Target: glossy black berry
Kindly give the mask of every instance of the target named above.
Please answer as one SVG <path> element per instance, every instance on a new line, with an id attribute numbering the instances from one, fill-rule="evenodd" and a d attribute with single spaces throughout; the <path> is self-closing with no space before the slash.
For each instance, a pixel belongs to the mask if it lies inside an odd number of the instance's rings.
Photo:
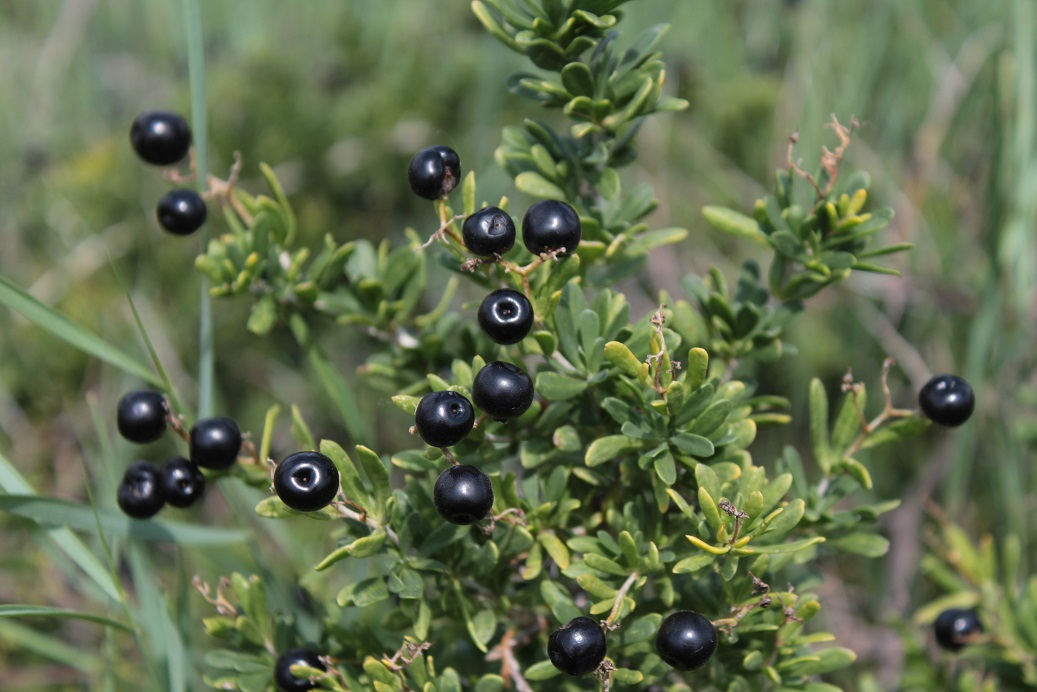
<path id="1" fill-rule="evenodd" d="M 160 225 L 167 231 L 176 235 L 190 235 L 199 229 L 207 219 L 207 207 L 201 196 L 195 191 L 188 189 L 176 189 L 168 192 L 161 198 L 157 206 L 156 214 Z"/>
<path id="2" fill-rule="evenodd" d="M 462 525 L 468 525 L 483 519 L 490 511 L 494 501 L 494 494 L 489 477 L 473 466 L 467 465 L 455 465 L 442 472 L 435 483 L 433 497 L 435 506 L 440 515 L 450 523 Z"/>
<path id="3" fill-rule="evenodd" d="M 940 647 L 952 651 L 957 651 L 963 648 L 973 640 L 975 636 L 984 630 L 975 610 L 957 609 L 948 609 L 939 614 L 934 624 L 934 631 L 936 640 Z"/>
<path id="4" fill-rule="evenodd" d="M 526 337 L 532 328 L 534 320 L 534 312 L 531 304 L 524 294 L 511 289 L 498 289 L 487 295 L 482 302 L 477 314 L 479 324 L 482 329 L 494 342 L 505 345 L 518 343 Z"/>
<path id="5" fill-rule="evenodd" d="M 240 430 L 234 421 L 225 417 L 216 417 L 199 420 L 190 430 L 190 461 L 201 467 L 215 469 L 224 469 L 235 463 L 243 441 Z"/>
<path id="6" fill-rule="evenodd" d="M 662 622 L 656 638 L 656 650 L 661 659 L 671 666 L 679 670 L 689 671 L 697 669 L 705 665 L 713 655 L 719 645 L 715 628 L 709 619 L 693 611 L 678 611 L 666 617 Z"/>
<path id="7" fill-rule="evenodd" d="M 522 232 L 523 242 L 528 250 L 535 255 L 565 248 L 564 256 L 576 251 L 582 236 L 582 226 L 579 217 L 574 208 L 565 202 L 553 200 L 544 200 L 534 204 L 527 210 L 522 223 Z"/>
<path id="8" fill-rule="evenodd" d="M 473 400 L 476 406 L 497 420 L 505 420 L 519 417 L 527 410 L 533 401 L 534 393 L 533 381 L 523 370 L 510 363 L 495 361 L 484 366 L 475 376 L 472 388 Z"/>
<path id="9" fill-rule="evenodd" d="M 564 673 L 575 676 L 585 675 L 596 670 L 604 659 L 606 652 L 606 639 L 600 624 L 589 617 L 581 616 L 572 620 L 561 628 L 552 632 L 548 642 L 548 655 L 553 665 Z"/>
<path id="10" fill-rule="evenodd" d="M 420 437 L 427 444 L 434 447 L 448 447 L 459 443 L 472 430 L 475 416 L 472 404 L 466 397 L 456 392 L 445 390 L 431 393 L 423 397 L 415 411 L 415 426 Z"/>
<path id="11" fill-rule="evenodd" d="M 445 196 L 451 192 L 460 181 L 461 173 L 459 156 L 453 149 L 440 145 L 424 149 L 415 154 L 408 167 L 408 180 L 413 192 L 426 199 L 435 200 Z"/>
<path id="12" fill-rule="evenodd" d="M 939 425 L 954 427 L 960 426 L 970 418 L 975 406 L 975 397 L 972 389 L 966 381 L 954 375 L 945 374 L 934 377 L 921 388 L 918 397 L 919 405 L 926 416 Z"/>
<path id="13" fill-rule="evenodd" d="M 154 466 L 145 461 L 136 461 L 127 469 L 117 490 L 117 502 L 122 511 L 129 516 L 138 519 L 145 519 L 154 516 L 163 506 L 165 502 L 161 487 L 159 471 Z"/>
<path id="14" fill-rule="evenodd" d="M 162 493 L 166 502 L 173 506 L 180 508 L 186 508 L 202 497 L 206 482 L 204 477 L 197 465 L 182 457 L 177 456 L 168 459 L 161 468 L 159 474 Z"/>
<path id="15" fill-rule="evenodd" d="M 154 165 L 164 166 L 174 164 L 186 156 L 191 145 L 192 137 L 190 128 L 183 117 L 175 113 L 164 111 L 150 111 L 139 114 L 132 123 L 130 134 L 130 142 L 141 160 Z"/>
<path id="16" fill-rule="evenodd" d="M 161 437 L 165 430 L 167 411 L 165 399 L 161 393 L 149 390 L 136 390 L 125 394 L 119 401 L 117 407 L 117 426 L 120 433 L 127 440 L 141 444 L 152 442 Z"/>
<path id="17" fill-rule="evenodd" d="M 289 508 L 304 512 L 317 511 L 331 503 L 339 489 L 340 478 L 338 470 L 330 458 L 320 453 L 312 451 L 301 451 L 286 457 L 276 467 L 273 480 L 275 490 L 278 496 Z"/>
<path id="18" fill-rule="evenodd" d="M 466 218 L 462 226 L 462 234 L 465 245 L 471 253 L 481 256 L 487 256 L 506 253 L 513 247 L 516 235 L 516 230 L 514 222 L 510 216 L 498 207 L 485 207 Z"/>
<path id="19" fill-rule="evenodd" d="M 298 678 L 291 674 L 291 667 L 295 665 L 303 665 L 308 667 L 325 671 L 327 666 L 320 660 L 320 653 L 304 648 L 295 648 L 281 654 L 276 661 L 274 671 L 274 681 L 279 692 L 304 692 L 309 690 L 316 689 L 317 685 L 310 682 L 308 678 Z"/>

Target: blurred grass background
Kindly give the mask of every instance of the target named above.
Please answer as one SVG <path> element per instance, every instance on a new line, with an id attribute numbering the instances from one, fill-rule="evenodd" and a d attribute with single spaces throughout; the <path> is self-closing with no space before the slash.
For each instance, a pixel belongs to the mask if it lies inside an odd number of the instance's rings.
<path id="1" fill-rule="evenodd" d="M 1031 460 L 1037 428 L 1034 352 L 1037 198 L 1037 20 L 1030 0 L 894 0 L 866 3 L 643 0 L 629 4 L 624 32 L 671 22 L 664 44 L 668 89 L 692 103 L 688 112 L 657 118 L 641 131 L 639 159 L 623 176 L 652 183 L 661 202 L 655 224 L 686 226 L 691 238 L 674 252 L 659 253 L 631 291 L 636 316 L 652 308 L 658 288 L 680 294 L 679 277 L 717 265 L 730 277 L 756 249 L 713 233 L 699 214 L 705 203 L 748 209 L 784 162 L 788 136 L 800 132 L 797 154 L 813 169 L 822 144 L 834 145 L 824 125 L 832 114 L 863 123 L 849 152 L 849 165 L 872 173 L 872 204 L 892 205 L 898 214 L 886 240 L 914 242 L 916 251 L 895 259 L 903 278 L 860 276 L 814 300 L 789 337 L 801 354 L 760 375 L 760 390 L 789 395 L 801 421 L 809 377 L 822 377 L 834 395 L 848 366 L 877 393 L 882 358 L 888 353 L 901 364 L 893 378 L 895 403 L 908 407 L 929 374 L 954 371 L 977 389 L 978 414 L 969 425 L 869 456 L 877 497 L 903 496 L 905 504 L 885 524 L 894 546 L 886 560 L 833 562 L 824 592 L 828 625 L 872 667 L 898 652 L 885 627 L 891 613 L 907 614 L 928 592 L 918 573 L 923 496 L 930 496 L 976 534 L 1015 532 L 1034 553 L 1035 482 Z M 501 127 L 530 116 L 555 119 L 506 92 L 505 77 L 526 64 L 485 35 L 465 3 L 209 1 L 203 3 L 211 171 L 221 175 L 242 151 L 245 188 L 258 190 L 256 163 L 269 162 L 285 184 L 306 239 L 401 238 L 405 226 L 431 231 L 432 211 L 406 188 L 403 172 L 412 152 L 433 142 L 452 145 L 478 174 L 482 196 L 515 195 L 492 159 Z M 127 280 L 148 332 L 186 403 L 194 402 L 197 353 L 197 243 L 162 234 L 153 218 L 153 206 L 168 184 L 134 158 L 126 137 L 133 116 L 149 108 L 190 112 L 182 6 L 176 0 L 70 0 L 47 2 L 7 0 L 0 11 L 0 275 L 143 359 L 145 355 L 109 256 Z M 177 451 L 170 439 L 137 450 L 114 435 L 115 401 L 140 383 L 75 351 L 6 309 L 0 315 L 0 450 L 41 493 L 83 501 L 88 483 L 98 504 L 113 508 L 116 479 L 137 455 L 158 460 Z M 246 301 L 217 301 L 215 308 L 217 409 L 258 434 L 269 405 L 298 403 L 318 436 L 341 437 L 341 429 L 292 338 L 282 331 L 260 340 L 245 331 Z M 83 623 L 0 620 L 0 664 L 6 689 L 119 689 L 134 675 L 125 640 Z M 194 573 L 213 579 L 234 568 L 304 573 L 320 554 L 321 541 L 287 541 L 267 522 L 275 540 L 238 551 L 129 550 L 126 569 L 140 598 L 169 594 L 185 654 L 199 661 L 198 620 L 206 611 L 188 584 Z M 24 522 L 2 518 L 0 536 L 0 603 L 38 603 L 96 610 L 74 567 Z M 368 391 L 366 416 L 379 452 L 406 445 L 406 417 Z M 348 376 L 373 346 L 360 335 L 326 324 L 315 325 L 320 342 Z M 248 526 L 252 496 L 229 483 L 190 518 Z M 803 445 L 805 425 L 762 432 L 753 456 L 768 462 L 786 442 Z M 275 454 L 291 451 L 285 429 L 275 437 Z M 90 401 L 101 415 L 100 433 L 91 419 Z M 199 685 L 193 662 L 186 682 Z"/>

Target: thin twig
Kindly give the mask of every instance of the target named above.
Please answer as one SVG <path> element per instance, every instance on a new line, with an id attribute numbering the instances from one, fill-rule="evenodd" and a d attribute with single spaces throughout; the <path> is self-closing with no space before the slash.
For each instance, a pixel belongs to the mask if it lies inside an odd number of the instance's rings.
<path id="1" fill-rule="evenodd" d="M 617 594 L 615 602 L 608 618 L 605 622 L 605 627 L 610 630 L 619 626 L 616 622 L 620 615 L 624 601 L 632 587 L 639 577 L 638 573 L 632 572 L 628 577 Z"/>

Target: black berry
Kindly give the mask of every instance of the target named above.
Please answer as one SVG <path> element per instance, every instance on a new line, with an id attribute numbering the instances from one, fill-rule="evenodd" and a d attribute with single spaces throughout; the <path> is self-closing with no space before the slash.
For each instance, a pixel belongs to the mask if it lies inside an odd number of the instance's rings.
<path id="1" fill-rule="evenodd" d="M 553 200 L 544 200 L 534 204 L 527 210 L 522 223 L 522 232 L 523 242 L 528 250 L 535 255 L 551 252 L 565 248 L 564 256 L 576 251 L 582 235 L 582 228 L 580 219 L 574 208 L 565 202 Z"/>
<path id="2" fill-rule="evenodd" d="M 509 251 L 514 245 L 516 234 L 514 222 L 510 216 L 498 207 L 486 207 L 467 217 L 462 226 L 462 232 L 464 243 L 471 253 L 481 256 L 489 256 L 495 254 L 503 254 Z"/>
<path id="3" fill-rule="evenodd" d="M 495 497 L 489 477 L 471 465 L 455 465 L 442 472 L 435 483 L 433 497 L 435 506 L 440 515 L 450 523 L 462 525 L 469 525 L 482 519 L 490 512 Z"/>
<path id="4" fill-rule="evenodd" d="M 164 111 L 150 111 L 138 115 L 131 126 L 130 137 L 131 143 L 138 156 L 147 163 L 162 166 L 174 164 L 185 157 L 191 145 L 192 137 L 190 128 L 183 117 L 175 113 Z"/>
<path id="5" fill-rule="evenodd" d="M 690 611 L 678 611 L 663 619 L 656 640 L 656 651 L 664 662 L 679 670 L 689 671 L 697 669 L 705 665 L 713 655 L 717 648 L 718 642 L 716 630 L 711 621 L 700 614 Z"/>
<path id="6" fill-rule="evenodd" d="M 207 216 L 207 207 L 201 196 L 195 191 L 188 189 L 176 189 L 166 193 L 159 201 L 156 212 L 159 223 L 165 230 L 176 235 L 190 235 L 199 229 L 206 220 Z"/>
<path id="7" fill-rule="evenodd" d="M 475 405 L 497 420 L 505 420 L 519 417 L 527 410 L 533 401 L 534 393 L 533 381 L 524 371 L 510 363 L 495 361 L 484 366 L 474 378 L 472 392 Z"/>
<path id="8" fill-rule="evenodd" d="M 190 461 L 201 467 L 215 469 L 224 469 L 235 463 L 243 441 L 240 430 L 234 421 L 225 417 L 216 417 L 199 420 L 190 430 Z"/>
<path id="9" fill-rule="evenodd" d="M 967 421 L 973 412 L 975 405 L 975 397 L 972 389 L 966 381 L 956 376 L 946 374 L 934 377 L 921 388 L 918 397 L 919 404 L 924 414 L 937 424 L 950 427 L 957 427 Z"/>
<path id="10" fill-rule="evenodd" d="M 952 651 L 957 651 L 963 648 L 973 640 L 975 636 L 984 630 L 975 610 L 957 609 L 949 609 L 942 612 L 937 618 L 934 624 L 934 630 L 937 643 L 943 648 Z"/>
<path id="11" fill-rule="evenodd" d="M 163 506 L 165 501 L 162 493 L 158 469 L 145 461 L 136 461 L 127 469 L 117 490 L 117 502 L 122 511 L 129 516 L 138 519 L 145 519 L 154 516 Z"/>
<path id="12" fill-rule="evenodd" d="M 460 180 L 461 173 L 459 156 L 453 149 L 439 145 L 420 150 L 412 159 L 408 169 L 408 180 L 413 191 L 418 195 L 426 199 L 435 200 L 445 196 L 453 190 Z"/>
<path id="13" fill-rule="evenodd" d="M 304 692 L 318 687 L 307 678 L 297 678 L 291 672 L 291 667 L 297 665 L 303 665 L 308 667 L 326 671 L 326 666 L 320 659 L 320 654 L 309 649 L 303 648 L 295 648 L 281 654 L 276 661 L 274 671 L 274 681 L 279 692 Z"/>
<path id="14" fill-rule="evenodd" d="M 204 477 L 197 465 L 182 457 L 177 456 L 168 459 L 163 465 L 159 472 L 160 484 L 165 501 L 171 505 L 180 508 L 186 508 L 202 497 L 206 482 Z"/>
<path id="15" fill-rule="evenodd" d="M 313 451 L 301 451 L 286 457 L 276 467 L 273 480 L 275 490 L 278 496 L 289 508 L 304 512 L 317 511 L 331 503 L 339 489 L 340 478 L 339 473 L 331 459 L 324 455 Z"/>
<path id="16" fill-rule="evenodd" d="M 446 390 L 431 393 L 422 398 L 415 412 L 415 426 L 420 437 L 427 444 L 434 447 L 448 447 L 456 444 L 465 438 L 474 426 L 474 410 L 472 404 L 465 396 L 453 391 Z"/>
<path id="17" fill-rule="evenodd" d="M 532 306 L 524 294 L 511 289 L 498 289 L 487 295 L 482 302 L 477 314 L 479 324 L 482 329 L 494 342 L 505 345 L 518 343 L 526 337 L 533 326 L 534 314 Z"/>
<path id="18" fill-rule="evenodd" d="M 136 390 L 125 394 L 119 401 L 117 407 L 117 426 L 120 433 L 127 440 L 141 444 L 155 441 L 165 432 L 167 411 L 165 399 L 161 393 L 149 390 Z"/>
<path id="19" fill-rule="evenodd" d="M 581 616 L 572 620 L 561 628 L 552 632 L 548 642 L 548 655 L 552 663 L 558 670 L 570 675 L 579 676 L 595 671 L 604 659 L 606 652 L 606 639 L 600 624 L 589 617 Z"/>

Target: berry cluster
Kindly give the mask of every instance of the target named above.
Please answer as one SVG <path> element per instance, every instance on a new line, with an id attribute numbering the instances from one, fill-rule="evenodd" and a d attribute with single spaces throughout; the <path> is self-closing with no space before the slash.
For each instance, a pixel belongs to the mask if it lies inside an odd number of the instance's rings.
<path id="1" fill-rule="evenodd" d="M 178 508 L 188 508 L 203 495 L 207 480 L 199 468 L 226 469 L 236 460 L 242 444 L 241 431 L 233 420 L 223 417 L 199 420 L 188 433 L 190 459 L 179 456 L 169 457 L 160 468 L 144 460 L 134 462 L 126 471 L 117 491 L 117 503 L 124 513 L 133 518 L 144 519 L 152 517 L 167 503 Z M 136 390 L 125 394 L 117 404 L 117 429 L 126 440 L 139 444 L 146 444 L 158 440 L 166 430 L 170 413 L 166 398 L 158 392 L 147 390 Z"/>
<path id="2" fill-rule="evenodd" d="M 192 140 L 192 133 L 185 119 L 178 114 L 165 111 L 149 111 L 138 115 L 133 122 L 130 132 L 131 145 L 141 159 L 146 163 L 158 166 L 170 166 L 180 161 L 188 154 Z M 177 235 L 190 235 L 199 229 L 207 219 L 207 207 L 201 195 L 191 189 L 174 189 L 165 194 L 158 203 L 156 213 L 159 224 L 170 233 Z"/>
<path id="3" fill-rule="evenodd" d="M 716 628 L 708 618 L 691 611 L 677 611 L 663 620 L 656 639 L 656 649 L 661 659 L 678 670 L 689 671 L 704 667 L 718 647 Z M 532 379 L 525 371 L 506 361 L 489 362 L 475 376 L 471 391 L 474 404 L 489 417 L 502 422 L 520 417 L 531 405 L 535 394 Z M 455 463 L 436 479 L 433 497 L 438 514 L 451 523 L 465 525 L 479 521 L 489 513 L 495 500 L 490 480 L 479 468 Z M 575 251 L 581 239 L 581 222 L 574 208 L 562 201 L 546 200 L 532 204 L 522 219 L 522 240 L 528 251 L 537 256 L 563 257 Z M 550 634 L 548 642 L 548 658 L 559 671 L 575 677 L 598 671 L 607 653 L 605 628 L 591 617 L 579 616 Z M 462 441 L 476 425 L 473 403 L 455 391 L 437 391 L 423 397 L 415 411 L 415 429 L 425 444 L 446 449 Z M 529 333 L 535 320 L 529 297 L 518 291 L 502 287 L 486 296 L 478 309 L 478 321 L 482 330 L 496 343 L 504 345 L 520 343 Z M 515 245 L 516 228 L 513 219 L 499 207 L 488 206 L 468 216 L 462 224 L 462 241 L 470 253 L 497 261 Z M 455 151 L 442 145 L 419 151 L 412 160 L 407 174 L 414 193 L 429 199 L 439 199 L 452 191 L 460 177 L 460 160 Z"/>
<path id="4" fill-rule="evenodd" d="M 502 422 L 520 417 L 531 405 L 535 394 L 532 377 L 513 363 L 494 361 L 484 366 L 475 376 L 471 393 L 475 405 L 493 419 Z M 457 464 L 444 471 L 435 482 L 434 500 L 437 510 L 449 522 L 462 525 L 477 522 L 489 513 L 495 498 L 489 478 L 473 466 Z M 474 404 L 462 394 L 452 391 L 438 391 L 423 397 L 415 412 L 415 430 L 426 444 L 444 449 L 460 443 L 475 426 Z M 573 251 L 580 242 L 581 224 L 575 210 L 565 202 L 550 201 L 533 204 L 523 222 L 523 241 L 533 254 L 555 252 L 559 255 Z M 506 288 L 493 291 L 483 300 L 478 311 L 478 323 L 489 338 L 502 345 L 517 344 L 528 335 L 534 323 L 534 313 L 528 297 L 520 292 Z M 467 250 L 478 256 L 499 259 L 515 245 L 516 231 L 514 221 L 503 209 L 490 206 L 479 210 L 467 217 L 462 224 L 462 238 Z M 435 146 L 420 151 L 413 157 L 408 170 L 408 178 L 413 192 L 428 199 L 439 199 L 454 189 L 460 178 L 460 158 L 450 147 Z"/>

